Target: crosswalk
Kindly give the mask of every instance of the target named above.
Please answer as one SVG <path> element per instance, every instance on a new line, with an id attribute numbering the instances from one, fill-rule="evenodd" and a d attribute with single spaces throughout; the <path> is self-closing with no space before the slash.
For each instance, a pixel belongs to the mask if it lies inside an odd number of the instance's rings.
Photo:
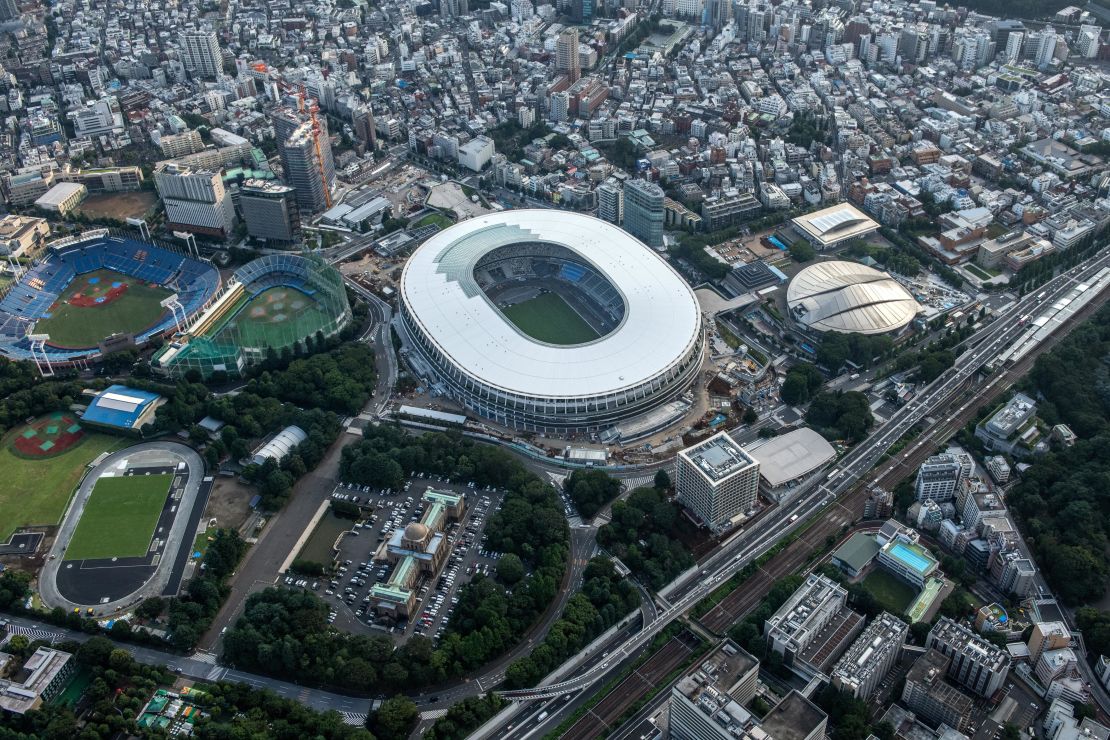
<path id="1" fill-rule="evenodd" d="M 202 650 L 198 650 L 191 656 L 192 659 L 202 663 L 213 665 L 217 665 L 217 656 L 210 652 Z"/>
<path id="2" fill-rule="evenodd" d="M 433 720 L 438 719 L 446 715 L 448 709 L 436 709 L 419 713 L 422 720 Z"/>
<path id="3" fill-rule="evenodd" d="M 351 726 L 365 726 L 367 718 L 367 714 L 363 713 L 341 712 L 342 720 L 344 724 Z"/>
<path id="4" fill-rule="evenodd" d="M 624 491 L 630 491 L 640 487 L 652 487 L 654 484 L 654 474 L 652 475 L 648 475 L 625 479 L 622 482 L 622 487 Z"/>
<path id="5" fill-rule="evenodd" d="M 26 636 L 30 642 L 39 641 L 45 641 L 51 644 L 58 642 L 62 639 L 62 635 L 46 630 L 9 624 L 6 628 L 9 636 L 0 642 L 0 644 L 7 642 L 11 635 L 17 634 Z"/>

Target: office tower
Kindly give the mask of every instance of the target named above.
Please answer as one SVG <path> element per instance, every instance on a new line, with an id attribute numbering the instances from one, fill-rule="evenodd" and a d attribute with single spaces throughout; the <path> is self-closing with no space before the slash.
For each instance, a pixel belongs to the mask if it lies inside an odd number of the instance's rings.
<path id="1" fill-rule="evenodd" d="M 963 470 L 960 462 L 955 455 L 947 454 L 940 454 L 929 457 L 919 469 L 915 485 L 915 496 L 918 501 L 932 500 L 937 501 L 946 501 L 955 498 L 963 475 Z"/>
<path id="2" fill-rule="evenodd" d="M 585 25 L 589 25 L 592 21 L 594 14 L 595 0 L 570 0 L 570 10 L 572 18 L 577 24 Z"/>
<path id="3" fill-rule="evenodd" d="M 664 202 L 665 198 L 664 191 L 656 184 L 649 181 L 636 179 L 627 181 L 624 188 L 624 219 L 623 228 L 649 246 L 660 249 L 663 245 L 663 227 L 665 215 Z"/>
<path id="4" fill-rule="evenodd" d="M 721 531 L 728 528 L 732 521 L 752 508 L 758 492 L 759 476 L 759 464 L 752 458 L 724 431 L 680 452 L 677 457 L 676 488 L 679 501 L 690 510 L 712 531 Z M 626 223 L 629 216 L 626 211 Z"/>
<path id="5" fill-rule="evenodd" d="M 366 144 L 371 152 L 376 151 L 376 143 L 377 137 L 376 124 L 372 109 L 369 105 L 364 105 L 352 111 L 351 115 L 352 119 L 352 127 L 356 138 Z"/>
<path id="6" fill-rule="evenodd" d="M 729 22 L 732 18 L 732 4 L 731 0 L 707 0 L 705 10 L 704 21 L 706 25 L 719 29 Z"/>
<path id="7" fill-rule="evenodd" d="M 274 244 L 282 245 L 293 244 L 300 239 L 301 225 L 295 190 L 288 186 L 264 180 L 248 179 L 239 190 L 239 207 L 250 236 Z"/>
<path id="8" fill-rule="evenodd" d="M 282 162 L 285 182 L 296 190 L 297 204 L 303 214 L 313 214 L 325 210 L 335 182 L 335 173 L 331 146 L 325 119 L 317 117 L 318 133 L 309 117 L 294 109 L 284 108 L 274 113 L 272 118 Z"/>
<path id="9" fill-rule="evenodd" d="M 556 69 L 565 73 L 571 82 L 577 81 L 580 77 L 580 65 L 578 48 L 579 37 L 577 28 L 567 28 L 560 33 L 556 42 Z"/>
<path id="10" fill-rule="evenodd" d="M 566 90 L 553 93 L 550 97 L 549 109 L 549 116 L 552 121 L 561 122 L 568 120 L 569 114 L 569 95 Z"/>
<path id="11" fill-rule="evenodd" d="M 908 631 L 908 625 L 889 613 L 884 612 L 877 616 L 839 660 L 832 673 L 832 685 L 840 690 L 847 691 L 858 699 L 867 699 L 898 660 Z"/>
<path id="12" fill-rule="evenodd" d="M 929 633 L 925 647 L 938 651 L 950 659 L 947 674 L 952 680 L 982 696 L 991 697 L 1003 686 L 1009 671 L 1010 659 L 1006 651 L 985 640 L 963 625 L 945 617 L 940 620 Z"/>
<path id="13" fill-rule="evenodd" d="M 743 708 L 754 696 L 760 662 L 729 639 L 707 656 L 672 688 L 670 700 L 670 735 L 677 740 L 733 740 L 738 737 L 737 730 L 749 729 L 754 723 L 755 718 Z"/>
<path id="14" fill-rule="evenodd" d="M 189 31 L 182 34 L 180 40 L 182 61 L 187 71 L 199 77 L 214 78 L 221 73 L 223 67 L 222 54 L 216 33 L 212 31 Z"/>
<path id="15" fill-rule="evenodd" d="M 970 696 L 945 682 L 944 678 L 951 662 L 946 656 L 935 650 L 930 649 L 915 662 L 906 676 L 902 697 L 902 704 L 921 718 L 934 725 L 944 724 L 968 735 L 973 733 L 974 704 Z"/>
<path id="16" fill-rule="evenodd" d="M 598 218 L 620 226 L 623 216 L 623 192 L 619 184 L 613 181 L 603 182 L 597 189 L 598 203 Z"/>
<path id="17" fill-rule="evenodd" d="M 167 226 L 171 229 L 220 238 L 225 238 L 230 235 L 236 222 L 233 202 L 230 194 L 225 190 L 219 171 L 194 170 L 171 163 L 159 165 L 154 174 L 156 187 L 165 206 Z"/>
<path id="18" fill-rule="evenodd" d="M 1090 59 L 1097 58 L 1101 43 L 1102 27 L 1091 25 L 1082 25 L 1077 35 L 1077 50 L 1080 55 L 1085 58 Z"/>
<path id="19" fill-rule="evenodd" d="M 1022 55 L 1022 51 L 1025 34 L 1019 31 L 1014 31 L 1007 35 L 1005 50 L 1005 58 L 1008 63 L 1013 63 L 1019 61 Z"/>

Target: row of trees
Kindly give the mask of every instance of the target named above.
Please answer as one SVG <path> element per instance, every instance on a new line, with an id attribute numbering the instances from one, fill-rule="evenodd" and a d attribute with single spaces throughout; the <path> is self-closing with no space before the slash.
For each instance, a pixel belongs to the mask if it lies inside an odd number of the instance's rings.
<path id="1" fill-rule="evenodd" d="M 894 346 L 890 335 L 868 335 L 853 333 L 827 332 L 822 338 L 816 352 L 817 362 L 835 373 L 848 361 L 859 367 L 866 367 L 889 354 Z"/>
<path id="2" fill-rule="evenodd" d="M 201 570 L 188 582 L 184 595 L 170 601 L 168 622 L 171 644 L 182 651 L 194 646 L 216 616 L 221 604 L 230 591 L 228 580 L 245 554 L 248 546 L 234 529 L 222 529 L 217 531 L 204 556 Z"/>
<path id="3" fill-rule="evenodd" d="M 785 377 L 780 393 L 782 400 L 789 405 L 797 405 L 806 403 L 816 394 L 824 382 L 824 377 L 816 367 L 808 363 L 801 362 L 795 365 L 789 369 Z"/>
<path id="4" fill-rule="evenodd" d="M 512 663 L 506 671 L 506 684 L 512 688 L 532 686 L 571 656 L 577 653 L 596 637 L 617 622 L 637 605 L 639 599 L 632 584 L 618 575 L 611 560 L 596 556 L 587 566 L 581 591 L 572 596 L 559 620 L 554 623 L 543 641 L 531 654 Z"/>
<path id="5" fill-rule="evenodd" d="M 565 490 L 583 517 L 589 519 L 611 501 L 619 495 L 621 486 L 620 481 L 599 470 L 575 470 L 566 480 L 564 484 Z"/>
<path id="6" fill-rule="evenodd" d="M 39 416 L 48 412 L 65 409 L 80 399 L 82 384 L 78 382 L 75 375 L 60 375 L 53 379 L 43 379 L 32 362 L 13 362 L 0 357 L 0 396 L 4 401 L 0 406 L 0 435 L 31 417 Z"/>
<path id="7" fill-rule="evenodd" d="M 1078 328 L 1050 352 L 1039 357 L 1026 381 L 1025 390 L 1041 398 L 1037 413 L 1047 424 L 1067 423 L 1080 438 L 1074 446 L 1054 451 L 1038 459 L 1008 496 L 1009 507 L 1019 515 L 1023 530 L 1057 595 L 1072 605 L 1098 601 L 1105 594 L 1110 576 L 1105 554 L 1110 546 L 1110 465 L 1104 453 L 1110 443 L 1110 342 L 1110 308 L 1106 307 Z"/>
<path id="8" fill-rule="evenodd" d="M 613 503 L 611 521 L 599 529 L 597 537 L 599 544 L 615 555 L 644 583 L 653 589 L 658 590 L 696 563 L 684 545 L 672 536 L 677 524 L 678 516 L 675 506 L 668 501 L 665 492 L 656 488 L 639 488 L 632 491 L 627 499 Z"/>
<path id="9" fill-rule="evenodd" d="M 91 740 L 120 736 L 150 736 L 151 729 L 139 726 L 137 721 L 140 711 L 158 687 L 172 684 L 176 677 L 163 667 L 137 663 L 128 652 L 102 637 L 94 637 L 81 644 L 66 642 L 55 646 L 74 654 L 78 663 L 91 679 L 82 699 L 80 719 L 65 703 L 48 703 L 26 714 L 0 713 L 0 738 L 15 740 Z M 254 690 L 248 684 L 221 683 L 206 685 L 204 692 L 195 692 L 190 698 L 205 714 L 195 722 L 193 736 L 201 740 L 261 737 L 289 740 L 310 737 L 332 740 L 374 740 L 374 736 L 365 729 L 346 725 L 338 713 L 318 713 L 293 700 L 282 698 L 267 690 Z"/>
<path id="10" fill-rule="evenodd" d="M 823 391 L 814 397 L 806 413 L 806 421 L 828 439 L 842 439 L 854 444 L 864 439 L 875 421 L 865 394 L 858 392 Z"/>

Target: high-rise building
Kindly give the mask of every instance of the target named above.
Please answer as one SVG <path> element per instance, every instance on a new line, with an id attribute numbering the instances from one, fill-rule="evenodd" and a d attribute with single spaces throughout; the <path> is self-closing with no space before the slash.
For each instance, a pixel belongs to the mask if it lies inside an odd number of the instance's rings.
<path id="1" fill-rule="evenodd" d="M 937 501 L 947 501 L 955 498 L 963 475 L 962 465 L 955 455 L 949 454 L 940 454 L 929 457 L 919 469 L 915 485 L 915 496 L 918 501 L 932 500 Z"/>
<path id="2" fill-rule="evenodd" d="M 856 698 L 866 700 L 898 660 L 908 631 L 908 625 L 889 613 L 883 612 L 875 618 L 835 665 L 831 677 L 833 686 L 850 693 Z"/>
<path id="3" fill-rule="evenodd" d="M 178 134 L 165 135 L 160 138 L 159 145 L 164 156 L 171 158 L 177 158 L 202 151 L 205 147 L 198 131 L 188 130 Z"/>
<path id="4" fill-rule="evenodd" d="M 782 656 L 784 665 L 793 667 L 804 659 L 804 654 L 810 646 L 841 613 L 846 610 L 847 592 L 841 585 L 823 575 L 811 574 L 806 580 L 765 623 L 763 632 L 770 650 Z M 863 626 L 860 622 L 856 631 Z"/>
<path id="5" fill-rule="evenodd" d="M 1102 27 L 1091 25 L 1082 25 L 1077 35 L 1077 51 L 1083 58 L 1092 59 L 1098 56 L 1101 43 Z"/>
<path id="6" fill-rule="evenodd" d="M 758 492 L 759 478 L 759 464 L 751 457 L 724 431 L 678 453 L 676 465 L 676 488 L 678 500 L 713 531 L 718 532 L 728 528 L 732 522 L 753 507 Z"/>
<path id="7" fill-rule="evenodd" d="M 660 249 L 663 245 L 663 228 L 665 216 L 665 194 L 661 187 L 647 180 L 634 179 L 626 182 L 624 188 L 624 219 L 623 228 L 649 246 Z"/>
<path id="8" fill-rule="evenodd" d="M 1059 621 L 1035 623 L 1028 644 L 1030 655 L 1030 664 L 1035 666 L 1042 652 L 1049 650 L 1063 649 L 1070 646 L 1071 637 L 1070 632 L 1065 624 Z"/>
<path id="9" fill-rule="evenodd" d="M 902 697 L 902 704 L 922 718 L 934 725 L 945 724 L 952 728 L 969 735 L 973 732 L 974 703 L 969 695 L 946 683 L 944 679 L 951 662 L 948 657 L 931 648 L 918 658 L 906 675 Z"/>
<path id="10" fill-rule="evenodd" d="M 469 11 L 468 4 L 468 0 L 440 0 L 440 14 L 442 18 L 458 18 L 456 17 L 467 15 Z"/>
<path id="11" fill-rule="evenodd" d="M 567 28 L 560 33 L 556 41 L 556 70 L 565 72 L 571 83 L 576 81 L 580 78 L 579 43 L 578 28 Z M 573 0 L 577 3 L 581 0 Z"/>
<path id="12" fill-rule="evenodd" d="M 199 77 L 213 78 L 220 74 L 223 67 L 222 54 L 216 33 L 210 30 L 188 31 L 182 34 L 180 39 L 182 62 L 188 71 Z"/>
<path id="13" fill-rule="evenodd" d="M 321 116 L 317 118 L 318 133 L 314 130 L 313 123 L 305 115 L 294 109 L 283 108 L 273 114 L 272 119 L 281 157 L 285 182 L 296 190 L 297 204 L 303 215 L 321 212 L 328 206 L 328 195 L 334 187 L 335 173 L 331 147 L 326 122 Z"/>
<path id="14" fill-rule="evenodd" d="M 256 239 L 264 240 L 268 243 L 283 245 L 295 243 L 300 237 L 301 225 L 295 190 L 288 186 L 266 180 L 248 179 L 239 190 L 239 207 L 250 236 Z"/>
<path id="15" fill-rule="evenodd" d="M 1008 653 L 982 638 L 964 625 L 945 617 L 938 622 L 930 632 L 926 641 L 926 648 L 936 650 L 951 659 L 946 673 L 951 679 L 981 696 L 991 697 L 1003 686 L 1009 671 L 1010 661 Z"/>
<path id="16" fill-rule="evenodd" d="M 759 661 L 730 640 L 726 641 L 706 656 L 691 673 L 681 678 L 671 691 L 670 704 L 670 735 L 677 740 L 733 740 L 739 731 L 744 731 L 753 725 L 755 719 L 743 706 L 753 699 L 758 675 Z"/>
<path id="17" fill-rule="evenodd" d="M 1022 52 L 1025 35 L 1023 31 L 1015 31 L 1007 34 L 1005 49 L 1005 58 L 1008 63 L 1013 63 L 1019 61 L 1022 56 Z"/>
<path id="18" fill-rule="evenodd" d="M 224 239 L 231 234 L 236 222 L 233 202 L 230 194 L 225 189 L 219 171 L 203 170 L 194 170 L 171 163 L 164 163 L 156 169 L 154 175 L 156 187 L 165 207 L 167 228 Z"/>
<path id="19" fill-rule="evenodd" d="M 0 20 L 11 20 L 19 17 L 20 14 L 17 0 L 0 0 Z"/>
<path id="20" fill-rule="evenodd" d="M 623 217 L 623 192 L 621 187 L 616 181 L 606 181 L 597 187 L 598 207 L 597 215 L 601 219 L 617 225 L 621 224 Z"/>

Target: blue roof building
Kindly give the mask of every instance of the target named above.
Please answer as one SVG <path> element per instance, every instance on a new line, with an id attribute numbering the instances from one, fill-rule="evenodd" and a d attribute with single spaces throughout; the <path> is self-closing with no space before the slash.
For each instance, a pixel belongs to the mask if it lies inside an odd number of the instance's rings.
<path id="1" fill-rule="evenodd" d="M 155 393 L 135 389 L 122 385 L 113 385 L 96 395 L 82 416 L 82 421 L 87 424 L 105 428 L 113 431 L 136 432 L 143 426 L 152 422 L 156 408 L 164 402 L 163 397 Z"/>

